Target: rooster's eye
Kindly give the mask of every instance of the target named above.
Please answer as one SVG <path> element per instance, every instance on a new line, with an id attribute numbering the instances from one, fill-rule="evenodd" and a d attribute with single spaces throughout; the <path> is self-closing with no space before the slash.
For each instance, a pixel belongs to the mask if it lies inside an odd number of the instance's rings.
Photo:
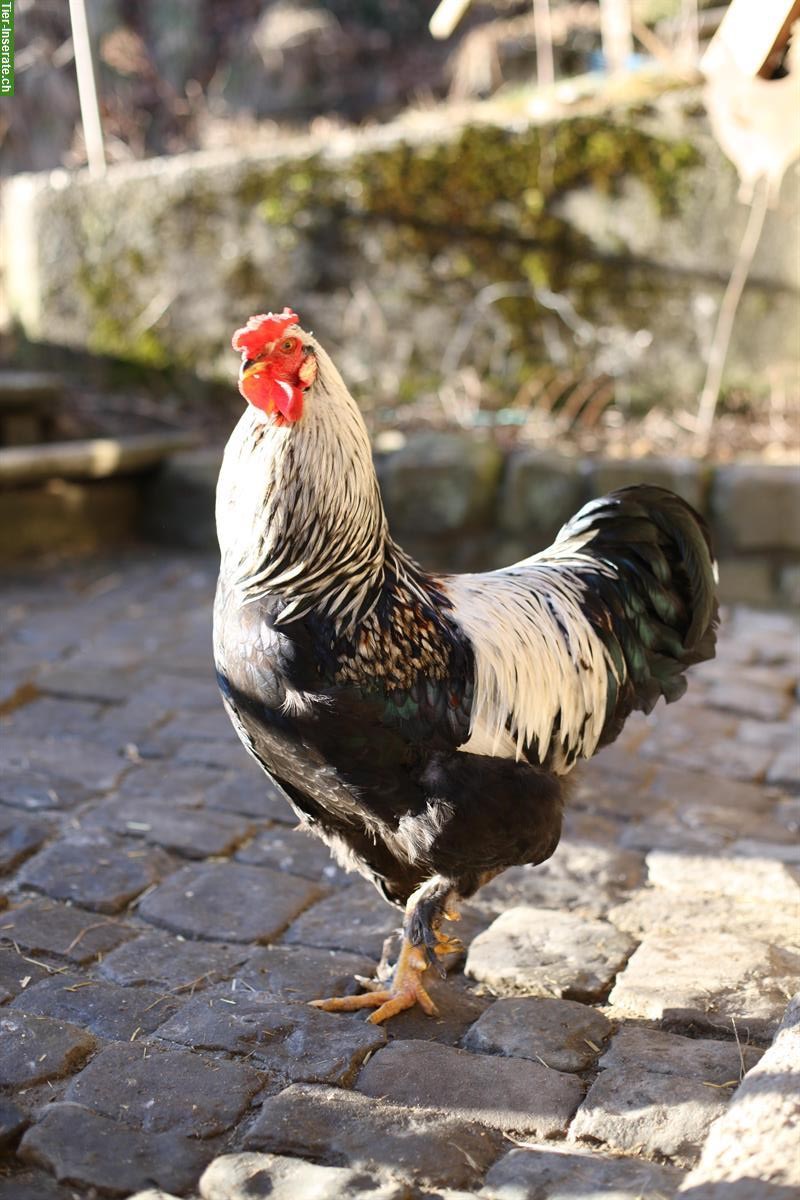
<path id="1" fill-rule="evenodd" d="M 295 349 L 297 342 L 295 338 L 288 338 L 281 342 L 278 348 L 280 352 L 286 354 L 290 353 Z"/>

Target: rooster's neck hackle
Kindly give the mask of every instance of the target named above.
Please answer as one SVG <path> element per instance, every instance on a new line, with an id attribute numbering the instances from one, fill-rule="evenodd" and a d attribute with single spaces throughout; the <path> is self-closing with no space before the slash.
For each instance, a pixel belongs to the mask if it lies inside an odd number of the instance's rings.
<path id="1" fill-rule="evenodd" d="M 345 627 L 364 615 L 379 591 L 390 544 L 366 427 L 356 404 L 326 352 L 313 341 L 318 367 L 317 379 L 308 393 L 303 418 L 293 426 L 277 426 L 248 405 L 226 448 L 218 492 L 217 525 L 224 570 L 244 600 L 279 594 L 288 600 L 280 618 L 283 623 L 315 608 Z"/>

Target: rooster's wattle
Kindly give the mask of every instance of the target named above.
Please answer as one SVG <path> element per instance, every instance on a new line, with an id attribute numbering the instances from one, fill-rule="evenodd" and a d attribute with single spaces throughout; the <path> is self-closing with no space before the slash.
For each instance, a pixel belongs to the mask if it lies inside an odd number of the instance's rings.
<path id="1" fill-rule="evenodd" d="M 549 549 L 503 570 L 460 576 L 434 576 L 417 565 L 389 536 L 364 421 L 331 359 L 291 311 L 254 317 L 232 342 L 243 357 L 239 387 L 248 404 L 227 446 L 216 495 L 221 567 L 215 609 L 215 660 L 226 709 L 245 747 L 283 789 L 302 823 L 325 840 L 341 863 L 372 880 L 388 901 L 405 908 L 404 943 L 391 985 L 355 996 L 317 1002 L 328 1009 L 376 1008 L 370 1019 L 379 1022 L 417 1001 L 434 1011 L 419 978 L 429 961 L 455 944 L 439 930 L 457 903 L 510 865 L 544 862 L 559 844 L 563 778 L 576 764 L 616 738 L 630 712 L 681 697 L 686 667 L 713 657 L 716 625 L 715 571 L 706 527 L 691 507 L 669 491 L 649 486 L 628 487 L 591 502 L 564 526 Z"/>

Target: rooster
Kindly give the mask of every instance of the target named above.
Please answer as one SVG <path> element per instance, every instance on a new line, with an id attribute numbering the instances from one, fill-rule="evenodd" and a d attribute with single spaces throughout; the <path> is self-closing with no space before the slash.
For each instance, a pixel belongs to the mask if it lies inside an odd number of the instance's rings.
<path id="1" fill-rule="evenodd" d="M 221 562 L 214 617 L 215 662 L 224 703 L 244 747 L 283 789 L 302 824 L 325 840 L 341 864 L 369 878 L 388 901 L 404 910 L 403 941 L 392 979 L 357 995 L 313 1002 L 328 1011 L 375 1008 L 369 1019 L 377 1024 L 418 1002 L 428 1014 L 436 1011 L 421 979 L 426 967 L 459 946 L 440 929 L 444 919 L 457 919 L 457 903 L 511 865 L 541 863 L 554 853 L 560 837 L 565 778 L 577 763 L 615 740 L 629 714 L 682 696 L 687 667 L 713 657 L 717 616 L 714 563 L 705 524 L 689 505 L 667 490 L 650 486 L 627 487 L 590 502 L 561 529 L 552 547 L 510 567 L 482 574 L 436 575 L 423 570 L 390 536 L 361 413 L 328 354 L 288 308 L 281 313 L 255 316 L 233 336 L 233 347 L 243 355 L 238 388 L 248 404 L 227 445 L 218 483 L 216 513 Z"/>

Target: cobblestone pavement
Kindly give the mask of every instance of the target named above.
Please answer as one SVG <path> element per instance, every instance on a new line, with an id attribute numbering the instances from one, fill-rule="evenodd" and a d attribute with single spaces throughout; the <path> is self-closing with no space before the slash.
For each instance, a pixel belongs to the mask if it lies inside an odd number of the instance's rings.
<path id="1" fill-rule="evenodd" d="M 582 770 L 561 847 L 545 868 L 509 870 L 464 908 L 467 961 L 431 984 L 442 1018 L 407 1012 L 384 1029 L 366 1025 L 362 1014 L 332 1015 L 305 1006 L 307 998 L 352 989 L 352 974 L 370 974 L 398 920 L 368 884 L 335 868 L 320 844 L 292 830 L 292 812 L 241 751 L 220 705 L 209 665 L 211 560 L 162 554 L 30 572 L 5 585 L 0 762 L 0 1084 L 1 1200 L 55 1200 L 156 1190 L 208 1200 L 442 1197 L 502 1200 L 691 1196 L 787 1200 L 799 1183 L 790 1132 L 800 1052 L 800 1008 L 787 1006 L 800 978 L 797 851 L 800 637 L 791 617 L 740 610 L 727 615 L 718 660 L 697 672 L 685 701 L 629 723 L 621 741 Z"/>

